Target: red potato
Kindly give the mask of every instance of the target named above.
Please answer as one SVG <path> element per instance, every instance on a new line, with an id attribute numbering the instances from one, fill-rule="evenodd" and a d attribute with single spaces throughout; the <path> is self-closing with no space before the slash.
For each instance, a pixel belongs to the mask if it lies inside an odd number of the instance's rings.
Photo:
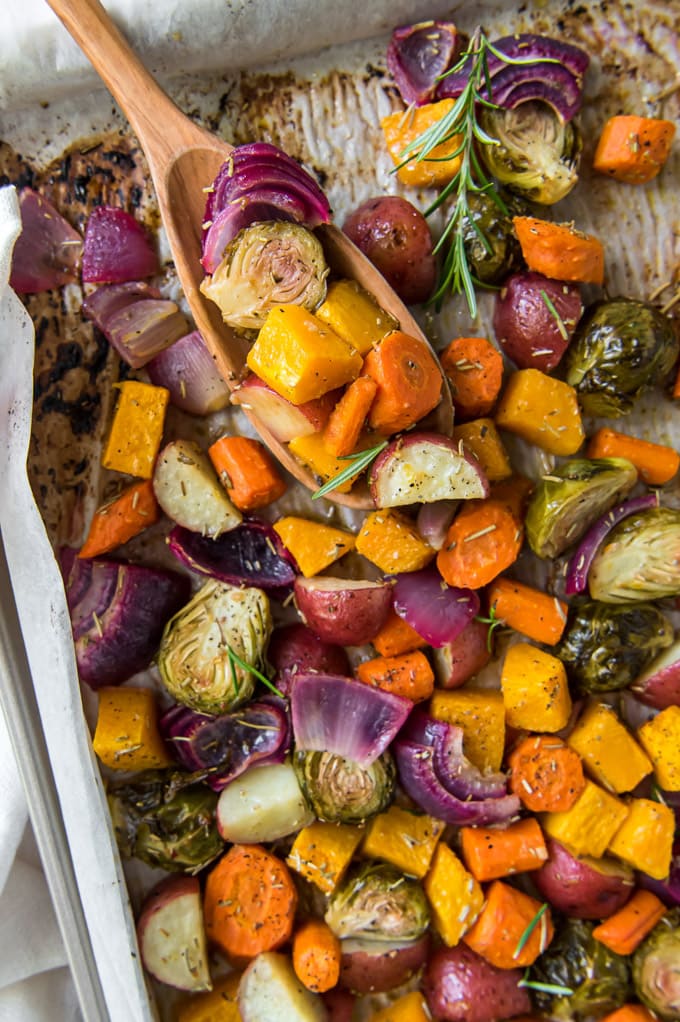
<path id="1" fill-rule="evenodd" d="M 477 459 L 448 437 L 435 433 L 417 432 L 405 435 L 390 443 L 378 457 L 371 468 L 369 480 L 371 496 L 377 508 L 391 507 L 444 500 L 482 498 L 489 495 L 489 483 Z"/>
<path id="2" fill-rule="evenodd" d="M 255 416 L 280 443 L 286 443 L 297 437 L 310 435 L 323 429 L 338 398 L 338 392 L 334 391 L 299 405 L 295 405 L 277 393 L 255 374 L 249 374 L 241 385 L 231 396 L 231 403 L 242 407 Z"/>
<path id="3" fill-rule="evenodd" d="M 527 990 L 518 986 L 524 972 L 519 969 L 505 970 L 493 966 L 463 943 L 453 948 L 438 948 L 431 957 L 424 974 L 422 986 L 431 1015 L 440 1022 L 492 1022 L 531 1012 L 531 1002 Z"/>
<path id="4" fill-rule="evenodd" d="M 558 842 L 548 839 L 547 844 L 549 857 L 539 870 L 532 872 L 532 879 L 540 893 L 556 909 L 569 917 L 590 920 L 601 920 L 619 910 L 628 900 L 633 890 L 634 876 L 632 869 L 621 861 L 612 859 L 576 858 Z"/>
<path id="5" fill-rule="evenodd" d="M 427 961 L 430 945 L 429 935 L 426 934 L 414 941 L 404 942 L 349 939 L 342 941 L 342 955 L 340 985 L 358 994 L 379 993 L 391 990 L 405 982 L 423 967 Z"/>
<path id="6" fill-rule="evenodd" d="M 257 955 L 243 972 L 238 991 L 238 1005 L 242 1022 L 316 1022 L 328 1022 L 329 1016 L 321 996 L 311 992 L 304 987 L 295 974 L 289 955 L 274 952 L 264 952 Z"/>
<path id="7" fill-rule="evenodd" d="M 267 659 L 276 672 L 273 680 L 277 687 L 285 696 L 289 693 L 297 673 L 313 671 L 344 676 L 350 676 L 352 672 L 347 654 L 342 646 L 324 641 L 303 623 L 293 623 L 276 628 L 272 634 L 267 653 Z"/>
<path id="8" fill-rule="evenodd" d="M 212 989 L 208 960 L 199 880 L 195 877 L 174 875 L 165 879 L 150 893 L 143 906 L 137 925 L 137 934 L 142 961 L 146 970 L 160 982 L 181 990 L 196 992 Z"/>
<path id="9" fill-rule="evenodd" d="M 454 689 L 459 687 L 482 670 L 490 662 L 491 654 L 488 645 L 488 625 L 474 619 L 467 624 L 462 632 L 451 642 L 440 648 L 433 650 L 432 660 L 437 686 L 444 689 Z"/>
<path id="10" fill-rule="evenodd" d="M 630 688 L 638 700 L 648 706 L 661 710 L 674 706 L 680 705 L 680 641 L 676 641 L 659 655 L 646 670 L 639 676 Z"/>
<path id="11" fill-rule="evenodd" d="M 352 212 L 343 224 L 343 230 L 382 274 L 406 304 L 422 303 L 429 298 L 436 282 L 437 270 L 430 229 L 422 213 L 407 200 L 398 196 L 383 196 L 369 199 Z"/>
<path id="12" fill-rule="evenodd" d="M 537 272 L 524 272 L 510 275 L 497 295 L 493 321 L 496 338 L 503 351 L 520 369 L 532 368 L 548 373 L 558 365 L 572 337 L 583 312 L 583 306 L 578 285 L 550 279 Z"/>
<path id="13" fill-rule="evenodd" d="M 297 607 L 306 625 L 326 642 L 347 646 L 365 645 L 376 635 L 386 620 L 392 601 L 391 585 L 385 581 L 351 580 L 327 576 L 306 579 L 300 576 L 295 580 L 294 591 Z"/>
<path id="14" fill-rule="evenodd" d="M 321 996 L 328 1013 L 328 1022 L 356 1022 L 355 1010 L 357 999 L 350 991 L 337 987 Z"/>

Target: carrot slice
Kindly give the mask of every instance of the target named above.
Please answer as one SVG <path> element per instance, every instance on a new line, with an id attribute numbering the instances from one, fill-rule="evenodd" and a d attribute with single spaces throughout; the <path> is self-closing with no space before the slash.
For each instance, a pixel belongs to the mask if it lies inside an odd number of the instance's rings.
<path id="1" fill-rule="evenodd" d="M 504 829 L 489 829 L 481 827 L 463 827 L 460 832 L 462 856 L 469 871 L 480 882 L 497 879 L 511 874 L 530 871 L 540 868 L 549 856 L 543 834 L 537 821 L 533 818 L 527 818 L 510 825 Z"/>
<path id="2" fill-rule="evenodd" d="M 491 499 L 480 501 L 469 501 L 452 523 L 443 546 L 437 556 L 437 566 L 443 578 L 449 585 L 476 589 L 486 585 L 516 560 L 522 547 L 523 531 L 522 526 L 505 502 Z"/>
<path id="3" fill-rule="evenodd" d="M 529 268 L 557 280 L 602 284 L 604 279 L 604 250 L 600 241 L 594 237 L 584 234 L 567 224 L 560 224 L 531 217 L 514 217 L 513 222 L 524 258 Z"/>
<path id="4" fill-rule="evenodd" d="M 485 338 L 460 338 L 453 339 L 440 355 L 440 361 L 451 386 L 452 398 L 455 408 L 457 419 L 474 419 L 488 416 L 492 410 L 500 392 L 503 375 L 503 358 L 494 346 Z"/>
<path id="5" fill-rule="evenodd" d="M 357 665 L 356 675 L 362 682 L 417 702 L 427 699 L 431 696 L 434 688 L 434 676 L 430 663 L 421 651 L 414 651 L 396 656 L 375 658 Z"/>
<path id="6" fill-rule="evenodd" d="M 291 937 L 297 901 L 297 894 L 289 870 L 282 861 L 259 845 L 234 845 L 209 873 L 206 884 L 204 904 L 205 925 L 208 938 L 235 961 L 247 960 L 262 952 L 278 948 Z"/>
<path id="7" fill-rule="evenodd" d="M 495 611 L 495 617 L 504 624 L 538 642 L 553 645 L 559 641 L 566 625 L 567 615 L 567 604 L 548 594 L 527 585 L 505 578 L 497 578 L 488 590 L 488 606 Z"/>
<path id="8" fill-rule="evenodd" d="M 393 331 L 380 341 L 366 356 L 362 373 L 372 378 L 377 385 L 377 391 L 368 416 L 369 426 L 378 433 L 389 435 L 405 429 L 414 424 L 435 408 L 440 399 L 442 379 L 438 364 L 428 345 L 423 341 L 399 331 Z"/>
<path id="9" fill-rule="evenodd" d="M 571 809 L 584 790 L 586 782 L 580 757 L 559 738 L 553 735 L 533 735 L 521 740 L 509 756 L 508 763 L 510 772 L 509 781 L 510 790 L 519 797 L 525 807 L 532 812 L 559 812 Z"/>
<path id="10" fill-rule="evenodd" d="M 680 455 L 671 447 L 640 439 L 603 427 L 592 436 L 587 447 L 586 458 L 597 458 L 619 457 L 627 459 L 634 465 L 643 481 L 652 486 L 663 485 L 674 477 L 680 467 Z"/>
<path id="11" fill-rule="evenodd" d="M 486 891 L 486 902 L 478 918 L 462 939 L 472 949 L 498 968 L 509 969 L 531 965 L 549 944 L 554 932 L 549 907 L 500 880 L 494 880 Z"/>
<path id="12" fill-rule="evenodd" d="M 105 554 L 115 549 L 160 520 L 160 509 L 155 497 L 151 480 L 143 480 L 128 487 L 114 500 L 100 507 L 94 514 L 86 540 L 78 554 L 79 558 L 91 558 Z"/>
<path id="13" fill-rule="evenodd" d="M 323 434 L 324 444 L 335 457 L 343 457 L 354 452 L 363 428 L 365 420 L 377 391 L 377 383 L 369 376 L 360 376 L 349 385 L 331 413 Z"/>
<path id="14" fill-rule="evenodd" d="M 611 950 L 620 955 L 630 955 L 666 912 L 666 906 L 654 893 L 639 888 L 621 909 L 594 928 L 593 936 Z"/>
<path id="15" fill-rule="evenodd" d="M 395 656 L 425 647 L 427 643 L 418 632 L 392 609 L 391 609 L 383 626 L 372 640 L 372 644 L 380 655 L 384 657 Z"/>
<path id="16" fill-rule="evenodd" d="M 675 133 L 674 122 L 657 118 L 649 118 L 632 115 L 618 115 L 608 120 L 602 130 L 593 159 L 593 169 L 621 181 L 636 184 L 648 182 L 658 175 L 668 158 Z"/>
<path id="17" fill-rule="evenodd" d="M 236 507 L 242 511 L 251 511 L 268 505 L 281 497 L 287 488 L 285 482 L 279 474 L 268 452 L 260 442 L 249 437 L 231 436 L 224 436 L 208 447 L 208 455 L 228 495 Z"/>
<path id="18" fill-rule="evenodd" d="M 642 1004 L 626 1004 L 601 1020 L 601 1022 L 658 1022 L 657 1017 L 650 1012 Z"/>
<path id="19" fill-rule="evenodd" d="M 322 993 L 336 986 L 340 977 L 341 947 L 339 940 L 327 924 L 321 920 L 309 919 L 294 933 L 292 952 L 293 967 L 296 975 L 302 984 L 312 992 Z"/>

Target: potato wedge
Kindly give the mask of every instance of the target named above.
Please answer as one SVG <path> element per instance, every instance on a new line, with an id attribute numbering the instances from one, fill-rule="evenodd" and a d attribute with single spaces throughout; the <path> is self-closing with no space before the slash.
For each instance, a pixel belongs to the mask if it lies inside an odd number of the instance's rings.
<path id="1" fill-rule="evenodd" d="M 371 496 L 377 509 L 446 500 L 481 498 L 488 496 L 489 483 L 477 459 L 461 445 L 440 434 L 417 432 L 401 437 L 394 441 L 381 453 L 372 466 L 369 479 Z"/>

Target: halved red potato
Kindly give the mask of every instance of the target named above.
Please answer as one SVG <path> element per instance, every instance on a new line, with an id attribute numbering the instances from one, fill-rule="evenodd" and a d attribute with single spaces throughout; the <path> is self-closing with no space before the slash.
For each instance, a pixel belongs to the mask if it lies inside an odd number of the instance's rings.
<path id="1" fill-rule="evenodd" d="M 376 507 L 381 508 L 444 500 L 482 498 L 489 495 L 489 483 L 477 459 L 460 445 L 444 435 L 427 432 L 415 432 L 395 439 L 378 457 L 371 468 L 369 481 L 371 496 Z"/>
<path id="2" fill-rule="evenodd" d="M 532 1005 L 527 989 L 519 986 L 523 974 L 521 969 L 501 969 L 492 965 L 461 942 L 457 947 L 440 947 L 431 956 L 424 974 L 422 986 L 430 1012 L 439 1022 L 495 1022 L 500 1019 L 509 1019 L 517 1015 L 530 1013 Z"/>
<path id="3" fill-rule="evenodd" d="M 321 996 L 306 989 L 295 974 L 289 956 L 275 952 L 264 952 L 257 955 L 244 971 L 239 985 L 238 996 L 238 1006 L 243 1022 L 320 1022 L 327 1022 L 328 1015 Z"/>
<path id="4" fill-rule="evenodd" d="M 354 646 L 366 644 L 376 635 L 386 620 L 392 601 L 391 585 L 385 581 L 353 580 L 328 576 L 308 578 L 297 577 L 294 584 L 295 601 L 304 622 L 324 641 L 345 646 Z"/>
<path id="5" fill-rule="evenodd" d="M 322 640 L 318 635 L 305 625 L 299 622 L 289 624 L 277 627 L 272 634 L 267 651 L 267 659 L 276 672 L 273 679 L 276 685 L 284 694 L 288 694 L 294 682 L 296 673 L 314 671 L 345 676 L 351 675 L 350 663 L 346 653 L 342 646 Z"/>
<path id="6" fill-rule="evenodd" d="M 297 437 L 309 435 L 322 430 L 338 397 L 337 390 L 299 405 L 295 405 L 277 393 L 256 375 L 251 373 L 231 396 L 231 403 L 242 407 L 252 413 L 280 443 L 286 443 Z"/>
<path id="7" fill-rule="evenodd" d="M 549 857 L 539 870 L 532 872 L 532 879 L 541 894 L 557 910 L 570 917 L 591 920 L 604 919 L 622 908 L 633 892 L 634 876 L 632 869 L 621 861 L 608 858 L 597 859 L 588 857 L 576 858 L 560 843 L 550 839 L 547 842 Z"/>
<path id="8" fill-rule="evenodd" d="M 430 945 L 429 935 L 425 934 L 416 940 L 407 942 L 348 939 L 342 941 L 342 951 L 340 984 L 358 994 L 387 992 L 402 984 L 424 966 L 428 956 Z"/>
<path id="9" fill-rule="evenodd" d="M 661 710 L 674 706 L 680 705 L 680 641 L 676 641 L 669 647 L 662 652 L 636 680 L 630 688 L 636 698 L 648 706 Z"/>
<path id="10" fill-rule="evenodd" d="M 435 673 L 437 686 L 444 689 L 454 689 L 459 687 L 484 668 L 492 658 L 488 640 L 488 625 L 476 619 L 472 619 L 455 639 L 441 647 L 433 650 L 432 661 Z"/>
<path id="11" fill-rule="evenodd" d="M 203 920 L 202 901 L 198 878 L 183 875 L 167 877 L 151 892 L 145 902 L 137 924 L 137 933 L 142 961 L 146 970 L 159 981 L 175 988 L 194 992 L 210 990 L 212 986 L 208 965 L 207 945 Z"/>

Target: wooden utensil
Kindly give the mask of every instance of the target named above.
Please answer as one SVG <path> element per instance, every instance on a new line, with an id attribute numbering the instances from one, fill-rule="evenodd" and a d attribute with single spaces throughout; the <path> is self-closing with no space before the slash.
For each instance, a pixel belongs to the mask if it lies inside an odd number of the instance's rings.
<path id="1" fill-rule="evenodd" d="M 234 147 L 201 128 L 182 112 L 161 89 L 128 44 L 98 0 L 46 0 L 105 83 L 124 112 L 145 153 L 178 277 L 193 317 L 223 377 L 233 389 L 244 378 L 248 341 L 223 323 L 218 308 L 201 294 L 199 286 L 204 274 L 200 263 L 202 226 L 205 204 L 205 188 L 209 186 Z M 396 317 L 404 331 L 425 339 L 415 319 L 378 272 L 341 230 L 329 224 L 318 229 L 329 265 L 336 274 L 355 279 L 372 294 L 380 305 Z M 264 442 L 287 470 L 310 490 L 318 489 L 318 482 L 254 415 L 248 416 Z M 446 380 L 442 377 L 442 399 L 434 414 L 433 428 L 449 435 L 453 419 L 451 400 Z M 353 508 L 369 508 L 373 506 L 365 486 L 357 484 L 350 494 L 331 494 L 329 498 Z"/>

